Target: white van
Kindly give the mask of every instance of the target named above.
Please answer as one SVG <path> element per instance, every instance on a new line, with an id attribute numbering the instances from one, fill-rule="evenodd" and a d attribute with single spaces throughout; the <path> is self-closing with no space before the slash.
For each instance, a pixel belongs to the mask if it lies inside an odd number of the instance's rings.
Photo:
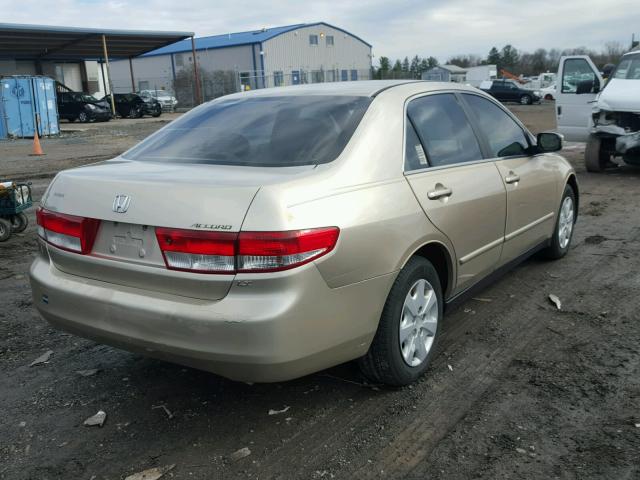
<path id="1" fill-rule="evenodd" d="M 609 165 L 613 165 L 612 160 L 619 159 L 629 164 L 640 165 L 640 49 L 625 54 L 606 83 L 590 58 L 584 55 L 568 56 L 560 58 L 556 96 L 556 114 L 558 129 L 568 141 L 588 142 L 585 152 L 585 163 L 588 171 L 601 171 Z"/>

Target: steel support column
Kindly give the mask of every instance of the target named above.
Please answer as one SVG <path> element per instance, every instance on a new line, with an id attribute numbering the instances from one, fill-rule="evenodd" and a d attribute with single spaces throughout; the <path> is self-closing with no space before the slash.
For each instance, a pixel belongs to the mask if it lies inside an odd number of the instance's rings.
<path id="1" fill-rule="evenodd" d="M 106 67 L 107 78 L 107 82 L 109 86 L 110 93 L 110 97 L 112 109 L 112 116 L 115 117 L 116 115 L 115 102 L 114 98 L 113 87 L 111 79 L 109 61 L 106 39 L 104 33 L 102 36 L 103 53 L 105 61 Z"/>
<path id="2" fill-rule="evenodd" d="M 132 61 L 132 57 L 129 57 L 129 65 L 131 81 L 132 89 L 132 93 L 134 93 L 136 92 L 136 88 L 135 83 L 133 66 Z"/>
<path id="3" fill-rule="evenodd" d="M 197 106 L 202 103 L 202 102 L 199 73 L 198 64 L 196 55 L 195 42 L 193 35 L 191 38 L 192 54 L 194 70 L 195 94 L 195 102 Z"/>

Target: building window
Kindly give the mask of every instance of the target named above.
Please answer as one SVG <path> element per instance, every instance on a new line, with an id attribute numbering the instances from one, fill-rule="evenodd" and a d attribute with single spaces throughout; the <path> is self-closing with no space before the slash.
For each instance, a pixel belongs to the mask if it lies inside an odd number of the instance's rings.
<path id="1" fill-rule="evenodd" d="M 341 81 L 348 81 L 348 70 L 341 70 Z"/>
<path id="2" fill-rule="evenodd" d="M 358 80 L 358 71 L 354 69 L 355 70 L 351 70 L 351 80 L 354 81 Z"/>
<path id="3" fill-rule="evenodd" d="M 284 84 L 284 79 L 283 72 L 281 71 L 275 71 L 274 74 L 274 86 L 278 87 L 279 86 L 283 86 Z"/>
<path id="4" fill-rule="evenodd" d="M 326 45 L 329 46 L 333 46 L 334 44 L 334 37 L 333 35 L 330 35 L 326 36 Z"/>
<path id="5" fill-rule="evenodd" d="M 312 45 L 318 45 L 318 35 L 314 34 L 310 35 L 309 36 L 309 44 Z"/>
<path id="6" fill-rule="evenodd" d="M 149 88 L 149 81 L 139 81 L 138 83 L 138 87 L 139 91 L 144 90 L 148 90 Z"/>
<path id="7" fill-rule="evenodd" d="M 251 80 L 250 73 L 248 72 L 240 72 L 239 77 L 240 82 L 241 86 L 241 91 L 251 90 Z"/>
<path id="8" fill-rule="evenodd" d="M 184 59 L 182 54 L 177 54 L 174 56 L 175 60 L 175 65 L 178 67 L 183 67 L 184 65 Z"/>

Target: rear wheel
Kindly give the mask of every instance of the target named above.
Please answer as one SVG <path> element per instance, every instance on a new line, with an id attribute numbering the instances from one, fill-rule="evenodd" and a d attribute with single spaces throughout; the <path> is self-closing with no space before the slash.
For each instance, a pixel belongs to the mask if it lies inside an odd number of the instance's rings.
<path id="1" fill-rule="evenodd" d="M 86 112 L 80 112 L 77 118 L 80 122 L 85 123 L 89 122 L 89 117 Z"/>
<path id="2" fill-rule="evenodd" d="M 0 242 L 6 241 L 11 235 L 12 231 L 12 228 L 10 222 L 3 218 L 0 218 Z"/>
<path id="3" fill-rule="evenodd" d="M 528 105 L 532 103 L 532 99 L 531 96 L 525 94 L 520 97 L 520 103 L 523 105 Z"/>
<path id="4" fill-rule="evenodd" d="M 162 108 L 160 105 L 156 105 L 154 108 L 152 115 L 152 117 L 158 117 L 160 116 L 162 112 Z"/>
<path id="5" fill-rule="evenodd" d="M 575 193 L 570 185 L 566 185 L 564 191 L 560 206 L 554 231 L 550 244 L 543 252 L 546 257 L 552 259 L 558 259 L 564 257 L 569 249 L 572 237 L 576 216 L 575 204 L 576 205 Z"/>
<path id="6" fill-rule="evenodd" d="M 433 265 L 427 260 L 421 257 L 413 257 L 400 272 L 392 287 L 384 307 L 375 337 L 366 355 L 359 360 L 360 368 L 366 376 L 373 381 L 395 386 L 407 385 L 418 379 L 428 367 L 434 351 L 443 314 L 443 299 L 439 277 Z"/>
<path id="7" fill-rule="evenodd" d="M 27 228 L 28 224 L 28 218 L 22 211 L 11 218 L 11 223 L 12 231 L 18 233 L 23 232 Z"/>
<path id="8" fill-rule="evenodd" d="M 591 135 L 588 140 L 585 151 L 585 166 L 587 171 L 596 173 L 598 172 L 602 172 L 610 161 L 610 155 L 603 147 L 603 143 L 601 137 Z"/>

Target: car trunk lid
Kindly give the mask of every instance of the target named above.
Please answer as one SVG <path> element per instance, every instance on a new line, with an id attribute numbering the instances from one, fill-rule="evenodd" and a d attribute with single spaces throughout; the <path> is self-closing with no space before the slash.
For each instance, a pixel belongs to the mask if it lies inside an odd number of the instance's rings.
<path id="1" fill-rule="evenodd" d="M 211 231 L 238 232 L 251 202 L 262 184 L 274 182 L 286 174 L 293 175 L 309 170 L 309 167 L 282 169 L 202 165 L 168 164 L 115 160 L 60 173 L 52 184 L 43 205 L 47 210 L 75 216 L 100 219 L 100 225 L 91 253 L 84 256 L 49 247 L 50 256 L 56 267 L 67 273 L 126 286 L 167 293 L 211 300 L 219 299 L 225 296 L 234 278 L 233 274 L 199 274 L 168 270 L 155 235 L 155 227 Z"/>

